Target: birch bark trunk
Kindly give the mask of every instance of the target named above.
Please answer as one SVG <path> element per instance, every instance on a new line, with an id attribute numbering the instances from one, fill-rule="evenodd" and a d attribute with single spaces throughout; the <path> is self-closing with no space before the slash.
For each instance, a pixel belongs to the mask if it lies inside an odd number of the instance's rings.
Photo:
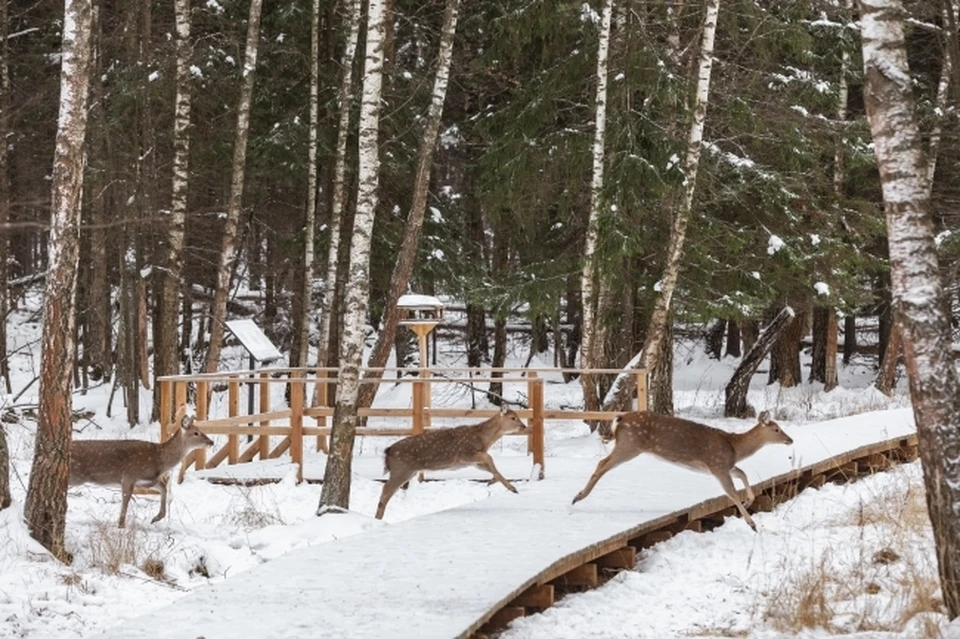
<path id="1" fill-rule="evenodd" d="M 247 146 L 249 135 L 250 114 L 258 52 L 262 0 L 251 0 L 249 11 L 242 84 L 238 105 L 236 137 L 232 165 L 232 177 L 217 275 L 217 283 L 211 310 L 210 337 L 204 368 L 205 372 L 214 372 L 218 367 L 225 327 L 226 309 L 231 277 L 237 253 L 237 233 L 243 195 Z"/>
<path id="2" fill-rule="evenodd" d="M 400 315 L 397 303 L 406 290 L 412 273 L 427 206 L 431 172 L 446 96 L 460 4 L 460 0 L 447 0 L 437 59 L 437 69 L 435 74 L 431 102 L 427 114 L 425 127 L 419 150 L 411 206 L 407 219 L 404 237 L 390 281 L 381 328 L 368 361 L 368 368 L 375 369 L 385 366 L 395 339 Z M 361 388 L 358 403 L 358 407 L 369 407 L 372 403 L 379 385 L 370 382 Z M 382 376 L 382 372 L 368 372 L 364 377 L 369 380 L 376 380 Z"/>
<path id="3" fill-rule="evenodd" d="M 597 54 L 594 135 L 592 150 L 592 176 L 590 194 L 590 211 L 584 245 L 583 269 L 581 275 L 582 321 L 582 337 L 580 347 L 580 368 L 598 368 L 600 355 L 599 350 L 603 342 L 597 335 L 597 311 L 600 303 L 597 283 L 598 277 L 596 250 L 604 184 L 605 139 L 607 104 L 608 61 L 613 4 L 613 0 L 604 0 L 601 11 L 601 18 Z M 596 410 L 599 406 L 598 383 L 597 374 L 583 373 L 580 379 L 584 400 L 584 410 Z M 591 422 L 591 431 L 596 429 L 595 423 Z"/>
<path id="4" fill-rule="evenodd" d="M 358 137 L 358 193 L 352 233 L 348 282 L 345 290 L 343 332 L 340 355 L 340 373 L 331 434 L 330 451 L 326 464 L 318 514 L 349 507 L 353 448 L 358 421 L 357 404 L 360 382 L 359 372 L 362 362 L 369 297 L 369 269 L 372 234 L 378 200 L 379 170 L 379 125 L 382 85 L 385 0 L 368 0 L 365 64 Z"/>
<path id="5" fill-rule="evenodd" d="M 905 12 L 900 0 L 861 0 L 861 26 L 865 79 L 864 98 L 878 164 L 886 212 L 893 301 L 900 328 L 927 495 L 927 504 L 935 538 L 943 597 L 951 619 L 960 615 L 960 395 L 951 346 L 951 328 L 940 274 L 930 207 L 928 167 L 924 161 L 921 135 L 914 116 L 913 85 L 908 66 L 904 33 Z"/>
<path id="6" fill-rule="evenodd" d="M 335 365 L 337 353 L 331 353 L 332 322 L 340 315 L 336 311 L 338 259 L 340 248 L 340 232 L 346 196 L 346 176 L 347 148 L 350 125 L 351 106 L 353 99 L 353 68 L 359 34 L 361 14 L 360 0 L 347 0 L 346 5 L 348 28 L 348 33 L 342 57 L 342 74 L 339 95 L 339 118 L 335 165 L 332 192 L 329 244 L 325 272 L 318 342 L 318 365 L 322 367 Z"/>
<path id="7" fill-rule="evenodd" d="M 656 372 L 660 376 L 671 375 L 673 371 L 659 365 L 664 351 L 669 345 L 663 343 L 668 336 L 667 325 L 671 318 L 672 298 L 676 287 L 689 219 L 691 215 L 702 145 L 702 139 L 708 104 L 715 38 L 719 8 L 719 0 L 708 0 L 704 16 L 698 66 L 697 85 L 693 108 L 693 116 L 687 138 L 687 151 L 684 164 L 685 179 L 682 197 L 673 222 L 664 265 L 664 274 L 659 284 L 660 294 L 655 303 L 641 357 L 632 359 L 652 374 Z M 635 381 L 635 376 L 625 371 L 618 375 L 604 401 L 603 410 L 614 410 L 619 407 L 628 405 Z M 673 383 L 671 379 L 665 379 L 661 382 L 651 379 L 651 388 Z M 652 405 L 666 410 L 665 402 L 653 401 Z"/>
<path id="8" fill-rule="evenodd" d="M 176 36 L 176 91 L 174 113 L 172 174 L 170 216 L 166 239 L 165 268 L 161 275 L 162 285 L 160 296 L 158 342 L 155 347 L 154 367 L 156 377 L 179 374 L 178 322 L 180 314 L 180 290 L 183 265 L 184 233 L 189 183 L 189 156 L 191 111 L 190 73 L 189 69 L 192 49 L 191 36 L 191 12 L 189 0 L 174 0 Z M 156 397 L 154 411 L 159 407 L 159 393 L 154 393 Z"/>
<path id="9" fill-rule="evenodd" d="M 87 124 L 88 91 L 92 56 L 92 8 L 90 0 L 64 0 L 60 82 L 60 104 L 51 193 L 52 204 L 42 341 L 37 435 L 24 512 L 30 534 L 60 560 L 69 560 L 64 543 L 69 450 L 72 433 L 72 397 L 75 354 L 73 339 L 76 320 L 75 304 L 79 250 L 79 227 L 85 159 L 84 146 Z"/>

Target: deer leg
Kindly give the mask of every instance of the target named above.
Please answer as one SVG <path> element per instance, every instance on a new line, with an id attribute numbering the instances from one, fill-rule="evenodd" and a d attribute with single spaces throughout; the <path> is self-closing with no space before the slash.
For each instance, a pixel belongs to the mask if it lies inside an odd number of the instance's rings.
<path id="1" fill-rule="evenodd" d="M 605 474 L 614 468 L 638 456 L 642 451 L 615 446 L 614 450 L 606 457 L 600 460 L 594 472 L 588 481 L 587 485 L 575 496 L 572 503 L 574 504 L 584 499 L 590 494 L 597 483 Z"/>
<path id="2" fill-rule="evenodd" d="M 735 466 L 730 473 L 732 477 L 739 478 L 745 488 L 746 499 L 745 504 L 746 508 L 751 506 L 755 499 L 755 495 L 749 482 L 746 473 L 741 469 Z"/>
<path id="3" fill-rule="evenodd" d="M 756 532 L 757 528 L 752 518 L 745 508 L 736 491 L 732 478 L 729 474 L 722 473 L 715 475 L 724 491 L 734 503 L 748 525 Z"/>
<path id="4" fill-rule="evenodd" d="M 477 455 L 474 465 L 481 469 L 491 473 L 494 478 L 488 482 L 488 485 L 493 483 L 493 481 L 497 481 L 513 493 L 518 493 L 517 489 L 505 478 L 502 475 L 495 466 L 492 458 L 487 452 L 482 452 Z"/>
<path id="5" fill-rule="evenodd" d="M 163 519 L 166 514 L 166 508 L 167 496 L 169 477 L 169 473 L 164 473 L 159 479 L 156 486 L 160 493 L 160 509 L 157 515 L 152 519 L 151 523 L 155 523 Z"/>
<path id="6" fill-rule="evenodd" d="M 135 482 L 132 478 L 123 477 L 121 480 L 122 502 L 118 525 L 119 528 L 125 528 L 125 520 L 129 502 L 131 498 Z"/>
<path id="7" fill-rule="evenodd" d="M 376 519 L 382 519 L 387 504 L 398 489 L 403 485 L 407 484 L 415 472 L 415 470 L 408 473 L 402 473 L 398 474 L 391 472 L 391 475 L 385 483 L 382 490 L 378 505 L 377 511 L 375 515 Z"/>

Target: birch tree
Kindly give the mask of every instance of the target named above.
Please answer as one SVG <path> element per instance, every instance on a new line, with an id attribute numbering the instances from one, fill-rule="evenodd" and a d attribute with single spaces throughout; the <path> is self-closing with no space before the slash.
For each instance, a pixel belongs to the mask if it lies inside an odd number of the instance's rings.
<path id="1" fill-rule="evenodd" d="M 162 281 L 159 303 L 159 329 L 156 333 L 157 339 L 154 361 L 155 377 L 179 374 L 178 322 L 180 307 L 180 288 L 183 265 L 184 233 L 189 182 L 189 158 L 191 111 L 190 75 L 191 43 L 191 20 L 189 0 L 174 0 L 176 36 L 176 91 L 174 112 L 172 181 L 169 225 L 167 229 L 165 267 L 161 275 Z M 154 412 L 157 417 L 160 393 L 155 393 Z"/>
<path id="2" fill-rule="evenodd" d="M 214 372 L 218 367 L 225 327 L 226 309 L 231 277 L 237 254 L 237 234 L 244 186 L 247 146 L 249 135 L 250 115 L 258 53 L 262 0 L 251 0 L 249 11 L 241 89 L 238 104 L 236 135 L 232 165 L 232 176 L 217 275 L 217 282 L 211 309 L 210 340 L 204 367 L 205 372 Z"/>
<path id="3" fill-rule="evenodd" d="M 912 79 L 909 71 L 904 33 L 905 14 L 901 0 L 860 0 L 865 104 L 881 180 L 887 224 L 893 305 L 900 329 L 924 475 L 928 510 L 934 533 L 943 598 L 951 618 L 960 616 L 960 392 L 951 349 L 951 329 L 946 296 L 940 276 L 928 186 L 928 166 L 924 160 L 921 135 L 916 121 Z"/>
<path id="4" fill-rule="evenodd" d="M 592 147 L 592 174 L 590 192 L 590 212 L 584 243 L 581 282 L 582 313 L 581 368 L 597 367 L 602 343 L 597 334 L 597 312 L 600 302 L 597 287 L 598 272 L 596 250 L 603 195 L 604 177 L 608 61 L 613 0 L 604 0 L 601 10 L 597 55 L 594 136 Z M 596 374 L 582 374 L 581 379 L 585 410 L 595 410 L 599 405 Z"/>
<path id="5" fill-rule="evenodd" d="M 688 134 L 684 168 L 683 193 L 678 207 L 675 212 L 665 259 L 663 275 L 658 285 L 660 294 L 655 303 L 641 357 L 633 359 L 650 373 L 655 373 L 659 376 L 651 380 L 651 393 L 658 384 L 672 384 L 672 367 L 661 367 L 662 350 L 670 334 L 669 327 L 672 310 L 672 300 L 679 274 L 688 224 L 691 216 L 702 147 L 702 140 L 708 104 L 717 21 L 719 10 L 719 0 L 707 0 L 704 16 L 697 76 L 697 85 L 693 105 L 693 115 Z M 634 375 L 622 374 L 617 377 L 604 403 L 604 411 L 628 405 L 633 387 Z"/>
<path id="6" fill-rule="evenodd" d="M 386 363 L 396 336 L 400 312 L 397 302 L 407 288 L 413 269 L 427 205 L 431 172 L 446 96 L 460 4 L 460 0 L 447 0 L 439 48 L 431 101 L 419 150 L 413 189 L 413 195 L 402 245 L 392 274 L 385 304 L 385 313 L 377 340 L 368 361 L 368 368 L 373 369 L 382 368 Z M 361 387 L 358 405 L 367 408 L 372 404 L 378 385 L 372 382 Z M 383 375 L 379 370 L 366 373 L 366 379 L 378 379 Z"/>
<path id="7" fill-rule="evenodd" d="M 318 343 L 318 366 L 332 366 L 336 354 L 329 353 L 331 328 L 331 324 L 335 319 L 335 312 L 338 256 L 340 248 L 340 233 L 343 211 L 346 199 L 346 177 L 347 147 L 349 134 L 351 107 L 353 99 L 353 66 L 359 35 L 361 12 L 360 0 L 347 0 L 346 5 L 348 32 L 341 60 L 342 71 L 339 95 L 339 119 L 332 194 L 328 253 L 325 270 Z"/>
<path id="8" fill-rule="evenodd" d="M 304 366 L 307 362 L 309 346 L 309 330 L 312 307 L 311 302 L 311 295 L 313 279 L 315 235 L 317 203 L 317 166 L 319 103 L 319 30 L 320 0 L 312 0 L 311 18 L 310 79 L 309 110 L 307 196 L 304 226 L 303 272 L 300 280 L 302 284 L 299 294 L 301 298 L 300 312 L 295 321 L 295 353 L 291 353 L 293 366 Z"/>
<path id="9" fill-rule="evenodd" d="M 65 0 L 62 33 L 59 116 L 52 174 L 50 231 L 42 336 L 38 421 L 33 464 L 29 479 L 24 512 L 30 534 L 60 560 L 68 559 L 64 541 L 69 453 L 72 430 L 72 400 L 75 347 L 74 341 L 76 317 L 75 305 L 79 249 L 79 228 L 85 158 L 84 147 L 87 123 L 88 90 L 91 70 L 92 8 L 90 0 Z"/>
<path id="10" fill-rule="evenodd" d="M 358 190 L 351 244 L 348 280 L 344 296 L 344 324 L 340 354 L 340 373 L 334 412 L 329 455 L 326 465 L 318 515 L 330 508 L 348 508 L 349 504 L 353 448 L 358 421 L 357 406 L 369 296 L 369 271 L 371 242 L 378 197 L 379 175 L 379 124 L 382 83 L 385 0 L 368 0 L 366 45 L 363 84 L 358 136 Z"/>

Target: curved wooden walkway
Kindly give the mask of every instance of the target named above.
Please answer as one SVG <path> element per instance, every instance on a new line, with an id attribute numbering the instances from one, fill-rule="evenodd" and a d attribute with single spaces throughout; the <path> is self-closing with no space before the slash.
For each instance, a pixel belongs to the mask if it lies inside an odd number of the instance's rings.
<path id="1" fill-rule="evenodd" d="M 686 529 L 703 530 L 719 525 L 733 509 L 713 478 L 643 457 L 612 472 L 586 501 L 570 508 L 570 499 L 583 485 L 598 460 L 595 456 L 564 463 L 553 459 L 555 470 L 547 480 L 520 485 L 520 495 L 496 492 L 487 500 L 390 525 L 383 525 L 351 537 L 301 549 L 193 593 L 180 600 L 101 635 L 123 639 L 245 636 L 262 638 L 367 637 L 469 638 L 487 633 L 522 614 L 534 613 L 552 604 L 558 594 L 598 584 L 607 572 L 634 566 L 636 551 Z M 751 478 L 764 478 L 753 485 L 758 497 L 754 510 L 766 510 L 806 488 L 835 480 L 844 480 L 917 458 L 912 413 L 908 409 L 877 414 L 877 423 L 868 425 L 862 416 L 789 429 L 796 443 L 794 447 L 768 447 L 741 465 Z"/>

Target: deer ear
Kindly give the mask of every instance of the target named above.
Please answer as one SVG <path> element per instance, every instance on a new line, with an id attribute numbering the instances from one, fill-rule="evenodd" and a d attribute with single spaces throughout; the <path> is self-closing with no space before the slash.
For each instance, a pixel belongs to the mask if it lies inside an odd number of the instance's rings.
<path id="1" fill-rule="evenodd" d="M 187 429 L 194 424 L 195 418 L 193 415 L 184 415 L 181 421 L 181 428 Z"/>
<path id="2" fill-rule="evenodd" d="M 762 411 L 757 417 L 759 424 L 768 424 L 771 420 L 770 416 L 769 411 Z"/>

